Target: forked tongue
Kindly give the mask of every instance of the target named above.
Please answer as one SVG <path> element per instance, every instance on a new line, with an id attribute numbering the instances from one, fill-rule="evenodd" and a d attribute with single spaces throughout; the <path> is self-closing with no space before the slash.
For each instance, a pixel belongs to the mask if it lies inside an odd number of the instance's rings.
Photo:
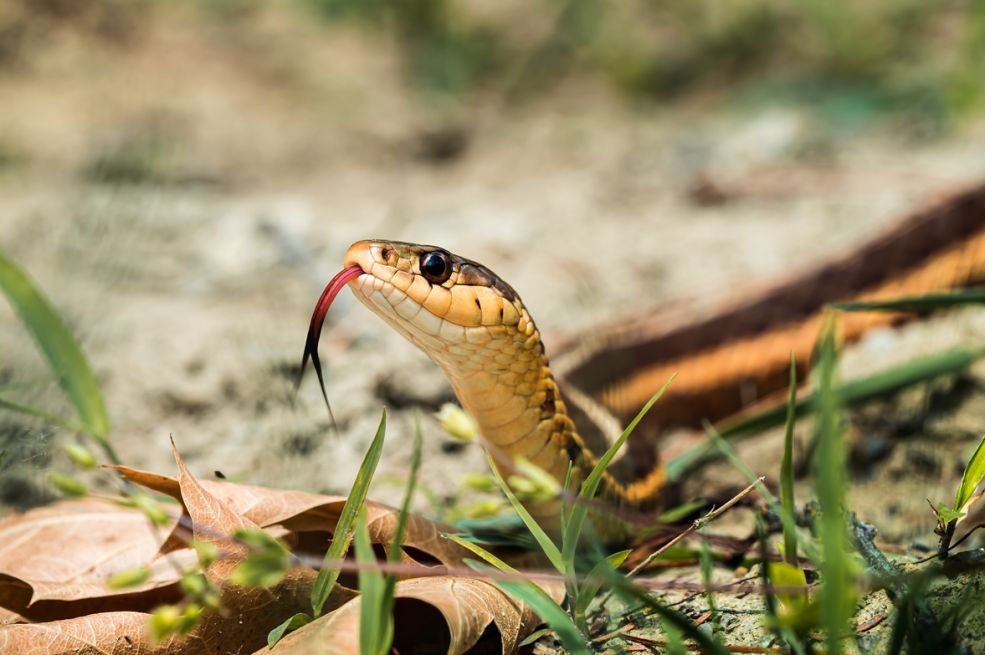
<path id="1" fill-rule="evenodd" d="M 314 367 L 333 428 L 337 432 L 337 427 L 327 394 L 324 382 L 323 373 L 318 353 L 318 347 L 321 331 L 329 308 L 341 289 L 349 282 L 363 273 L 361 266 L 353 265 L 342 270 L 331 279 L 319 297 L 311 318 L 296 388 L 299 387 L 305 371 L 309 357 Z"/>

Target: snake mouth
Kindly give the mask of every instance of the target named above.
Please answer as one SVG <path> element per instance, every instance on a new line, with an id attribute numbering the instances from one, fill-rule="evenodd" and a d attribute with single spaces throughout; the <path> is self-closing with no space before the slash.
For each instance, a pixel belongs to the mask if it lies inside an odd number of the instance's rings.
<path id="1" fill-rule="evenodd" d="M 299 387 L 309 358 L 316 373 L 324 400 L 333 424 L 335 425 L 334 416 L 332 412 L 325 387 L 323 373 L 318 352 L 318 346 L 323 325 L 328 312 L 334 300 L 343 287 L 358 277 L 364 272 L 360 265 L 352 265 L 343 269 L 332 278 L 326 286 L 318 299 L 311 318 L 297 383 Z"/>

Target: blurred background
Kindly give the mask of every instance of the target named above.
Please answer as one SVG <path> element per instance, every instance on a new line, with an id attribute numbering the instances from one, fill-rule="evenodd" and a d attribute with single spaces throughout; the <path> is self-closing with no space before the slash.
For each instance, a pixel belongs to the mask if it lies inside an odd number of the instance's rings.
<path id="1" fill-rule="evenodd" d="M 385 478 L 401 476 L 415 409 L 422 413 L 427 446 L 425 469 L 437 495 L 452 493 L 460 473 L 484 468 L 480 452 L 447 441 L 430 414 L 452 394 L 435 368 L 345 293 L 333 309 L 321 346 L 340 434 L 332 433 L 312 375 L 295 399 L 293 388 L 312 305 L 351 241 L 373 236 L 435 244 L 486 263 L 519 290 L 550 344 L 621 316 L 668 306 L 710 306 L 846 251 L 923 204 L 985 178 L 985 0 L 664 0 L 0 0 L 0 247 L 31 274 L 71 324 L 104 384 L 117 450 L 129 465 L 171 473 L 170 434 L 196 474 L 317 491 L 347 490 L 385 403 L 394 412 L 376 498 L 394 498 Z M 51 498 L 44 471 L 71 468 L 58 444 L 76 437 L 7 411 L 0 414 L 0 505 L 24 507 Z M 6 303 L 0 303 L 0 384 L 32 404 L 69 411 L 35 348 Z"/>

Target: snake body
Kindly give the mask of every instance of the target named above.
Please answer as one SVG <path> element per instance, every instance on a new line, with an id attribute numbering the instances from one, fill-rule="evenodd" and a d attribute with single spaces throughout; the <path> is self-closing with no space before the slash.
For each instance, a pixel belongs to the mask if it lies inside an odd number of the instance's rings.
<path id="1" fill-rule="evenodd" d="M 603 325 L 557 349 L 555 368 L 560 377 L 597 401 L 624 423 L 673 372 L 679 373 L 677 379 L 648 417 L 654 423 L 648 433 L 675 428 L 699 428 L 705 419 L 715 423 L 728 418 L 746 406 L 786 387 L 791 350 L 801 367 L 797 378 L 804 379 L 827 304 L 842 301 L 894 298 L 985 284 L 985 185 L 943 199 L 908 216 L 844 256 L 758 292 L 741 295 L 706 317 L 684 314 L 676 321 L 665 312 L 652 319 L 624 320 L 612 325 Z M 839 316 L 839 334 L 845 342 L 855 341 L 871 329 L 898 323 L 908 315 L 889 313 L 847 313 Z"/>
<path id="2" fill-rule="evenodd" d="M 741 386 L 751 384 L 757 398 L 784 388 L 791 349 L 806 364 L 817 337 L 824 303 L 838 300 L 886 298 L 973 285 L 985 282 L 985 187 L 959 196 L 913 217 L 852 255 L 706 320 L 664 330 L 613 328 L 605 338 L 565 352 L 565 380 L 574 382 L 589 397 L 622 419 L 631 414 L 676 371 L 680 371 L 669 395 L 650 412 L 659 427 L 695 425 L 705 418 L 715 421 L 736 413 L 747 400 Z M 346 282 L 359 300 L 432 359 L 443 370 L 463 407 L 473 416 L 498 469 L 509 472 L 520 455 L 562 481 L 570 469 L 576 483 L 599 461 L 578 431 L 548 361 L 540 333 L 516 291 L 486 267 L 438 247 L 372 239 L 352 244 L 345 256 L 345 268 L 326 289 L 313 320 L 307 353 L 316 356 L 317 330 L 334 295 Z M 666 479 L 645 445 L 638 456 L 623 458 L 639 465 L 622 478 L 607 471 L 600 485 L 601 499 L 641 508 L 657 502 Z M 900 314 L 852 314 L 841 325 L 843 339 L 851 341 L 870 328 L 900 320 Z M 614 540 L 626 534 L 617 520 L 595 517 L 603 535 Z M 557 503 L 542 503 L 532 510 L 536 518 L 557 516 Z"/>

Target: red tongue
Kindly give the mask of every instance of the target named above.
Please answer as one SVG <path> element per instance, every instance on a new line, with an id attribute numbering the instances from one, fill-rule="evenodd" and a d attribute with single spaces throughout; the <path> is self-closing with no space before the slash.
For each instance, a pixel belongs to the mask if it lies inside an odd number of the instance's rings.
<path id="1" fill-rule="evenodd" d="M 315 370 L 319 383 L 333 426 L 335 422 L 326 392 L 321 364 L 318 354 L 318 344 L 323 324 L 329 308 L 341 289 L 349 282 L 364 272 L 357 264 L 344 269 L 334 276 L 324 289 L 318 300 L 311 318 L 297 384 L 300 385 L 309 357 Z"/>

